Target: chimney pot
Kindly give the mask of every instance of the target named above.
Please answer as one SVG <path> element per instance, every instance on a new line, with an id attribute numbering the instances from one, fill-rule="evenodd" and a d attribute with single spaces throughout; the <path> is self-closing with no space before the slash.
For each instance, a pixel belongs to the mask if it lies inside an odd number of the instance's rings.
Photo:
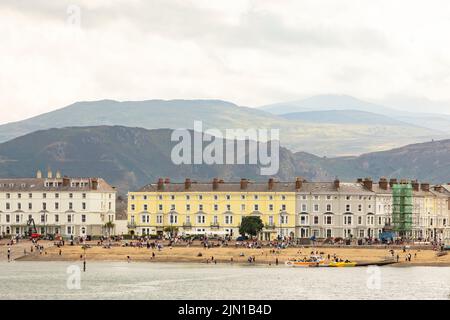
<path id="1" fill-rule="evenodd" d="M 365 188 L 371 191 L 373 190 L 373 183 L 371 178 L 365 178 L 363 183 Z"/>
<path id="2" fill-rule="evenodd" d="M 339 189 L 340 185 L 340 180 L 336 178 L 334 181 L 334 185 L 335 189 Z"/>
<path id="3" fill-rule="evenodd" d="M 246 179 L 241 179 L 240 184 L 241 191 L 242 190 L 247 189 L 248 184 L 248 180 Z"/>
<path id="4" fill-rule="evenodd" d="M 161 177 L 160 179 L 159 177 L 157 185 L 157 190 L 162 191 L 164 188 L 164 181 Z"/>
<path id="5" fill-rule="evenodd" d="M 217 190 L 219 186 L 219 180 L 218 178 L 214 178 L 213 181 L 213 190 Z"/>
<path id="6" fill-rule="evenodd" d="M 185 188 L 186 190 L 190 189 L 191 185 L 191 180 L 190 178 L 186 178 L 185 181 Z"/>
<path id="7" fill-rule="evenodd" d="M 274 180 L 273 178 L 269 178 L 268 183 L 268 189 L 271 190 L 273 189 L 274 184 Z"/>

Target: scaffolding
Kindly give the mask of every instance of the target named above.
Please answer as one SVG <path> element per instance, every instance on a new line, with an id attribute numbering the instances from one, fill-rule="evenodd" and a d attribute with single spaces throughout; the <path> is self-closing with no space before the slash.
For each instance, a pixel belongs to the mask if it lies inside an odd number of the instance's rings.
<path id="1" fill-rule="evenodd" d="M 392 188 L 393 202 L 393 223 L 394 231 L 401 237 L 410 237 L 412 230 L 412 222 L 413 200 L 413 191 L 411 183 L 404 183 L 394 184 Z"/>

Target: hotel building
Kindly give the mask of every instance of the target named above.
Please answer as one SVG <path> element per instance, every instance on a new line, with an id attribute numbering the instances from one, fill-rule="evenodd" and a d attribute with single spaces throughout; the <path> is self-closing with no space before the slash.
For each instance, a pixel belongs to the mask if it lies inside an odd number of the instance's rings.
<path id="1" fill-rule="evenodd" d="M 114 231 L 116 190 L 101 178 L 78 178 L 62 177 L 58 171 L 54 177 L 49 169 L 47 177 L 43 177 L 39 170 L 35 178 L 17 179 L 0 179 L 0 235 L 4 236 L 17 235 L 26 235 L 31 227 L 26 224 L 32 218 L 35 223 L 37 232 L 43 235 L 61 235 L 65 237 L 78 236 L 94 236 L 105 235 Z"/>
<path id="2" fill-rule="evenodd" d="M 225 182 L 216 178 L 211 182 L 194 182 L 188 179 L 183 183 L 171 183 L 169 179 L 161 179 L 155 184 L 150 184 L 137 191 L 128 193 L 128 226 L 130 233 L 138 235 L 153 235 L 175 233 L 182 235 L 228 235 L 235 238 L 239 235 L 239 226 L 244 216 L 260 216 L 265 226 L 259 237 L 264 240 L 288 237 L 299 239 L 320 238 L 342 238 L 347 239 L 378 238 L 383 231 L 393 229 L 393 186 L 406 181 L 382 178 L 376 183 L 369 178 L 359 179 L 355 182 L 342 182 L 337 179 L 332 182 L 309 182 L 298 177 L 294 182 L 280 182 L 270 179 L 266 182 L 252 182 L 244 178 L 239 182 Z M 411 216 L 412 228 L 409 234 L 413 239 L 450 241 L 449 209 L 450 185 L 430 187 L 429 183 L 412 182 L 412 211 Z"/>

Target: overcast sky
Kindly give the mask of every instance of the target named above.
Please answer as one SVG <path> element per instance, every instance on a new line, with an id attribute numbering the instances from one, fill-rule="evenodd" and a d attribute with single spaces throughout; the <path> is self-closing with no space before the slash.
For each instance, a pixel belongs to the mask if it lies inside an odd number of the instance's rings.
<path id="1" fill-rule="evenodd" d="M 0 97 L 1 123 L 22 119 L 82 100 L 114 99 L 121 100 L 192 98 L 210 98 L 228 100 L 244 106 L 256 106 L 326 93 L 348 94 L 367 100 L 394 103 L 420 111 L 420 101 L 450 101 L 450 1 L 441 1 L 305 0 L 284 1 L 138 0 L 57 0 L 0 0 Z M 436 111 L 445 112 L 450 103 L 436 104 Z"/>

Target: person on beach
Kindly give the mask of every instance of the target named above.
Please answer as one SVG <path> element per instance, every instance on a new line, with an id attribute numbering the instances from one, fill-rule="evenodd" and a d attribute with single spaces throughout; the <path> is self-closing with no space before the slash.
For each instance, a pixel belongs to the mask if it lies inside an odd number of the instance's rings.
<path id="1" fill-rule="evenodd" d="M 127 261 L 129 264 L 131 260 L 130 256 L 127 256 Z"/>
<path id="2" fill-rule="evenodd" d="M 7 252 L 7 257 L 9 263 L 11 260 L 11 249 L 9 246 Z"/>

